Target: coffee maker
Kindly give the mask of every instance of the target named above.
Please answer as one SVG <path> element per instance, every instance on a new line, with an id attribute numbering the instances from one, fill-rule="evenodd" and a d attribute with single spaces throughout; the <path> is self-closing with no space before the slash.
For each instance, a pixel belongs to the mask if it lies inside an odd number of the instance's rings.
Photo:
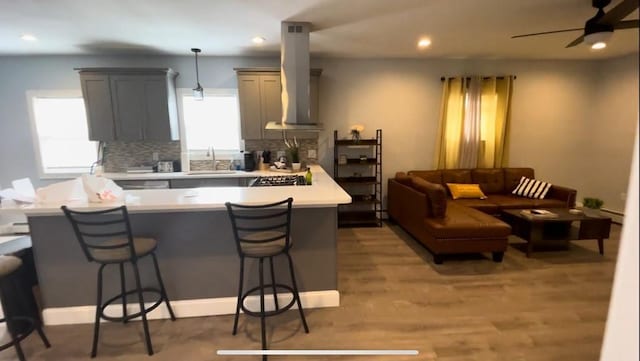
<path id="1" fill-rule="evenodd" d="M 256 163 L 255 152 L 253 151 L 245 151 L 244 156 L 244 170 L 247 171 L 254 171 L 256 168 Z"/>

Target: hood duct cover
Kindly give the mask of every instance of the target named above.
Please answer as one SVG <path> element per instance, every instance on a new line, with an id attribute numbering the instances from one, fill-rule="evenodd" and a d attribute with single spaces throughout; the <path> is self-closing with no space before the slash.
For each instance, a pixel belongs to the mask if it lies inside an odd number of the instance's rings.
<path id="1" fill-rule="evenodd" d="M 310 23 L 302 22 L 281 22 L 281 80 L 282 90 L 281 94 L 282 104 L 282 119 L 281 123 L 273 122 L 267 123 L 266 129 L 275 130 L 322 131 L 322 125 L 312 123 L 310 116 L 310 68 L 309 39 Z"/>

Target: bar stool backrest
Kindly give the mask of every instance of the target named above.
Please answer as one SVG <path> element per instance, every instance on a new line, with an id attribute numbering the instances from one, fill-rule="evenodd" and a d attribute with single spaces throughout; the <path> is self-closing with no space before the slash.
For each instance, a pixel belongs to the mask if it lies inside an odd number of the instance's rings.
<path id="1" fill-rule="evenodd" d="M 253 244 L 264 244 L 284 239 L 283 251 L 289 249 L 291 245 L 290 230 L 292 203 L 294 198 L 290 198 L 274 203 L 259 205 L 249 205 L 235 204 L 228 202 L 225 203 L 231 222 L 238 253 L 240 256 L 244 256 L 242 248 L 242 243 Z"/>
<path id="2" fill-rule="evenodd" d="M 71 223 L 77 239 L 85 255 L 89 261 L 98 261 L 93 257 L 94 252 L 115 251 L 125 252 L 130 256 L 130 260 L 135 262 L 137 258 L 133 242 L 132 231 L 126 206 L 97 211 L 78 211 L 72 210 L 63 205 L 61 208 Z"/>

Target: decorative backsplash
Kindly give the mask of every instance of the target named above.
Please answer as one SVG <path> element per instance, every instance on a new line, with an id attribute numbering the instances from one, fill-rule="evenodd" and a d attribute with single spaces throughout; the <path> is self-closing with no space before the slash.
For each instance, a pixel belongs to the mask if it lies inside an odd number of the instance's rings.
<path id="1" fill-rule="evenodd" d="M 105 143 L 104 159 L 103 164 L 105 172 L 126 172 L 128 167 L 151 166 L 155 164 L 153 157 L 154 152 L 158 152 L 158 160 L 164 161 L 180 160 L 181 154 L 180 141 L 157 141 L 131 142 L 113 141 Z"/>
<path id="2" fill-rule="evenodd" d="M 158 161 L 181 160 L 181 147 L 179 141 L 171 141 L 167 142 L 159 141 L 131 142 L 113 141 L 105 143 L 104 159 L 103 164 L 105 172 L 126 172 L 127 168 L 131 167 L 152 166 L 156 163 L 153 159 L 153 153 L 158 153 Z M 272 157 L 272 162 L 276 160 L 278 151 L 286 151 L 286 147 L 282 140 L 276 139 L 271 140 L 245 140 L 245 149 L 248 151 L 254 151 L 258 153 L 265 150 L 271 151 Z M 298 139 L 300 161 L 305 164 L 308 163 L 307 155 L 309 149 L 318 149 L 318 143 L 317 139 Z M 213 163 L 209 160 L 190 160 L 191 170 L 208 170 L 213 169 Z M 217 162 L 218 169 L 229 168 L 229 161 L 220 159 Z"/>
<path id="3" fill-rule="evenodd" d="M 270 150 L 272 157 L 272 162 L 278 159 L 276 157 L 278 151 L 286 151 L 286 147 L 284 144 L 283 140 L 277 139 L 271 140 L 245 140 L 245 149 L 248 151 L 254 151 L 258 152 L 266 150 Z M 298 139 L 299 149 L 299 155 L 301 163 L 307 163 L 308 150 L 313 149 L 318 150 L 318 139 Z"/>

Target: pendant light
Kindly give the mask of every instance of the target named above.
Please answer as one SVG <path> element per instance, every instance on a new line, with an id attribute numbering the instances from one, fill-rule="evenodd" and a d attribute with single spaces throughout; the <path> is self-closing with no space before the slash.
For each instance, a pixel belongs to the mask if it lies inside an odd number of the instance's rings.
<path id="1" fill-rule="evenodd" d="M 196 75 L 197 85 L 193 90 L 193 96 L 195 100 L 203 100 L 204 98 L 204 91 L 202 87 L 199 82 L 199 78 L 198 59 L 198 55 L 201 51 L 201 49 L 197 48 L 191 48 L 191 50 L 195 55 L 195 63 Z"/>

